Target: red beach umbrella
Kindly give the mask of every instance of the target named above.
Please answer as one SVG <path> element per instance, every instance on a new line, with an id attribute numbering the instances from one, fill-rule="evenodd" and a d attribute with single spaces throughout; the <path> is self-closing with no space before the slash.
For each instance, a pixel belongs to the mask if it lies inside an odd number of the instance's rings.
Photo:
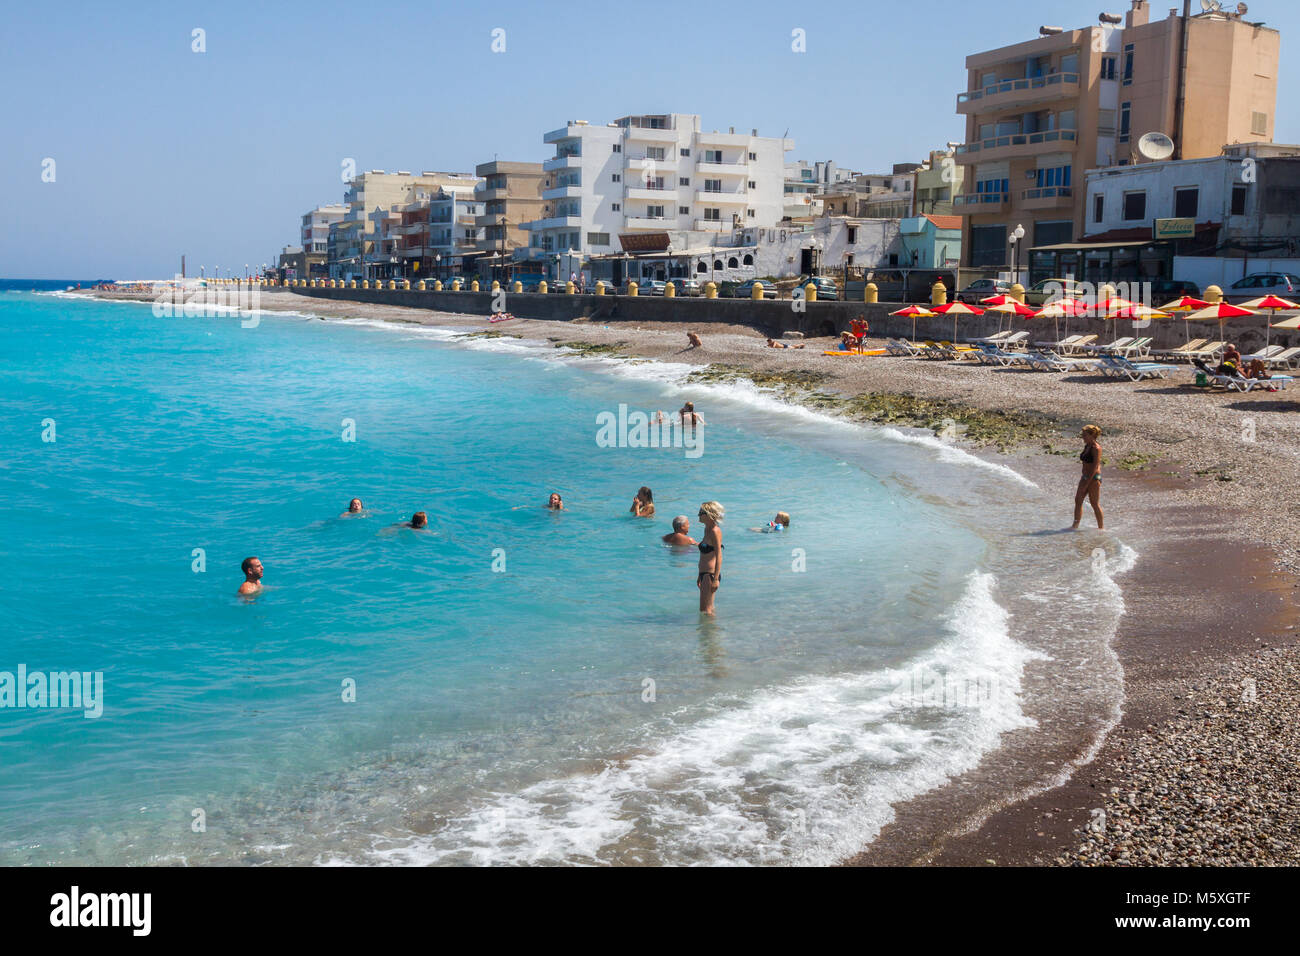
<path id="1" fill-rule="evenodd" d="M 935 313 L 952 315 L 954 324 L 953 339 L 956 342 L 957 315 L 972 315 L 977 316 L 985 314 L 983 310 L 976 307 L 968 306 L 958 300 L 941 305 L 934 306 L 931 310 Z"/>
<path id="2" fill-rule="evenodd" d="M 1225 302 L 1221 302 L 1191 313 L 1185 316 L 1186 321 L 1197 320 L 1214 319 L 1219 322 L 1221 339 L 1223 336 L 1224 324 L 1227 318 L 1240 317 L 1258 314 L 1252 310 L 1235 306 Z"/>
<path id="3" fill-rule="evenodd" d="M 912 338 L 916 339 L 916 322 L 919 317 L 934 317 L 937 313 L 923 307 L 912 305 L 890 313 L 891 316 L 896 316 L 911 317 L 913 320 L 913 333 Z"/>
<path id="4" fill-rule="evenodd" d="M 1269 342 L 1269 335 L 1273 321 L 1276 317 L 1276 312 L 1280 310 L 1300 310 L 1300 304 L 1270 294 L 1266 296 L 1250 300 L 1242 304 L 1245 307 L 1258 310 L 1267 309 L 1270 313 L 1270 319 L 1266 327 L 1266 339 L 1265 345 L 1267 349 Z"/>

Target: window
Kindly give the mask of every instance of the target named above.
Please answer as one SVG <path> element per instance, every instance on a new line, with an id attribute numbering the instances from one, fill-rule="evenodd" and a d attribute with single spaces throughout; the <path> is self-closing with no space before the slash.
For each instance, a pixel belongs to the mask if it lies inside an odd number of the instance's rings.
<path id="1" fill-rule="evenodd" d="M 690 208 L 687 206 L 678 206 L 678 214 L 684 216 L 690 214 Z"/>
<path id="2" fill-rule="evenodd" d="M 1244 185 L 1234 185 L 1231 198 L 1231 215 L 1245 215 L 1246 211 L 1248 186 Z"/>
<path id="3" fill-rule="evenodd" d="M 1120 114 L 1119 143 L 1129 143 L 1131 127 L 1131 102 L 1122 102 L 1120 108 Z"/>
<path id="4" fill-rule="evenodd" d="M 1113 56 L 1103 56 L 1101 60 L 1100 79 L 1107 80 L 1114 80 L 1116 77 L 1117 57 Z"/>
<path id="5" fill-rule="evenodd" d="M 722 150 L 705 150 L 702 161 L 706 163 L 722 163 Z"/>
<path id="6" fill-rule="evenodd" d="M 621 206 L 620 203 L 611 203 L 611 210 L 616 212 L 621 210 Z"/>
<path id="7" fill-rule="evenodd" d="M 1078 68 L 1079 58 L 1077 53 L 1070 53 L 1062 55 L 1060 63 L 1060 71 L 1064 73 L 1078 73 Z"/>
<path id="8" fill-rule="evenodd" d="M 748 181 L 748 188 L 752 190 L 756 188 L 756 181 Z"/>
<path id="9" fill-rule="evenodd" d="M 661 205 L 649 205 L 647 208 L 647 217 L 653 219 L 660 219 L 664 218 L 664 211 L 665 207 Z"/>
<path id="10" fill-rule="evenodd" d="M 621 153 L 621 144 L 613 144 L 612 151 L 613 149 L 613 153 Z"/>
<path id="11" fill-rule="evenodd" d="M 898 266 L 898 254 L 894 253 L 889 254 L 889 266 Z"/>
<path id="12" fill-rule="evenodd" d="M 1134 44 L 1126 44 L 1124 47 L 1124 61 L 1122 85 L 1127 86 L 1131 85 L 1133 81 L 1134 59 Z"/>
<path id="13" fill-rule="evenodd" d="M 687 177 L 679 177 L 679 186 L 690 186 L 690 179 Z"/>
<path id="14" fill-rule="evenodd" d="M 1146 217 L 1146 192 L 1142 191 L 1124 192 L 1123 205 L 1123 220 L 1128 221 L 1143 221 Z"/>
<path id="15" fill-rule="evenodd" d="M 1101 136 L 1111 136 L 1115 134 L 1116 130 L 1116 121 L 1117 111 L 1112 109 L 1098 109 L 1098 134 Z"/>
<path id="16" fill-rule="evenodd" d="M 1093 223 L 1102 223 L 1104 218 L 1105 200 L 1104 194 L 1096 194 L 1093 198 Z"/>
<path id="17" fill-rule="evenodd" d="M 756 161 L 757 159 L 756 153 L 751 152 L 747 154 L 750 161 Z"/>
<path id="18" fill-rule="evenodd" d="M 1002 266 L 1008 263 L 1007 229 L 1005 225 L 996 225 L 992 226 L 970 226 L 971 246 L 969 254 L 969 265 L 973 267 L 984 266 Z"/>
<path id="19" fill-rule="evenodd" d="M 856 243 L 857 232 L 856 227 L 849 227 L 847 230 L 847 243 L 851 245 Z"/>
<path id="20" fill-rule="evenodd" d="M 661 161 L 665 159 L 665 147 L 647 147 L 647 158 L 658 161 Z"/>
<path id="21" fill-rule="evenodd" d="M 601 233 L 589 232 L 587 235 L 587 243 L 591 246 L 606 246 L 610 245 L 610 234 L 606 233 Z"/>
<path id="22" fill-rule="evenodd" d="M 704 191 L 707 192 L 717 193 L 722 192 L 722 181 L 719 179 L 706 179 L 704 182 Z"/>
<path id="23" fill-rule="evenodd" d="M 751 209 L 747 209 L 746 213 L 748 218 L 752 219 L 756 218 L 756 214 L 755 210 Z"/>
<path id="24" fill-rule="evenodd" d="M 1267 135 L 1267 129 L 1268 117 L 1266 113 L 1252 111 L 1251 118 L 1251 131 L 1252 135 L 1264 136 Z"/>
<path id="25" fill-rule="evenodd" d="M 1174 216 L 1178 218 L 1195 218 L 1198 213 L 1199 188 L 1177 188 L 1175 191 Z"/>
<path id="26" fill-rule="evenodd" d="M 749 254 L 744 255 L 742 262 L 746 266 L 752 266 L 754 263 L 753 255 Z"/>
<path id="27" fill-rule="evenodd" d="M 1036 184 L 1038 188 L 1067 187 L 1071 186 L 1071 166 L 1057 166 L 1059 167 L 1037 168 L 1036 173 Z"/>
<path id="28" fill-rule="evenodd" d="M 707 221 L 721 221 L 720 209 L 716 208 L 705 208 L 704 213 L 704 219 Z"/>
<path id="29" fill-rule="evenodd" d="M 681 157 L 690 157 L 690 148 L 683 148 L 679 150 Z"/>
<path id="30" fill-rule="evenodd" d="M 621 174 L 612 174 L 611 178 L 612 182 L 617 183 L 621 182 Z"/>

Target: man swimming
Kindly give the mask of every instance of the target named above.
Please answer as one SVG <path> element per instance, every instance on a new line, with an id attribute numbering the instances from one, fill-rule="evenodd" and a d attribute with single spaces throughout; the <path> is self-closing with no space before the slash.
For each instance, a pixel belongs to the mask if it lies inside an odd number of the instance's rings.
<path id="1" fill-rule="evenodd" d="M 684 515 L 679 515 L 672 519 L 672 532 L 661 537 L 664 543 L 671 546 L 689 546 L 696 545 L 697 541 L 689 536 L 690 524 L 688 517 Z"/>
<path id="2" fill-rule="evenodd" d="M 263 576 L 264 570 L 259 558 L 251 556 L 244 559 L 241 565 L 241 569 L 247 578 L 238 589 L 239 595 L 246 595 L 258 593 L 262 590 L 261 580 Z"/>
<path id="3" fill-rule="evenodd" d="M 417 530 L 427 529 L 428 520 L 426 512 L 422 511 L 418 511 L 413 514 L 411 521 L 405 524 L 404 526 Z"/>
<path id="4" fill-rule="evenodd" d="M 347 510 L 343 516 L 358 514 L 363 511 L 363 505 L 361 499 L 357 498 L 352 498 L 349 503 Z"/>

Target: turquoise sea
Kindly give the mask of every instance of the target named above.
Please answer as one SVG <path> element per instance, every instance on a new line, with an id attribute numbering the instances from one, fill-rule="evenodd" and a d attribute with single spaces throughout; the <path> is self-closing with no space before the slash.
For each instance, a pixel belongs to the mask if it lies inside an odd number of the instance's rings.
<path id="1" fill-rule="evenodd" d="M 11 290 L 0 292 L 0 497 L 4 502 L 0 671 L 103 673 L 103 715 L 89 720 L 77 709 L 0 707 L 0 864 L 289 863 L 833 863 L 868 844 L 900 803 L 974 767 L 999 747 L 1062 727 L 1097 728 L 1113 717 L 1120 685 L 1107 644 L 1122 603 L 1113 575 L 1128 559 L 1115 539 L 1049 534 L 1068 519 L 1034 482 L 932 438 L 833 422 L 749 386 L 695 384 L 684 366 L 581 357 L 545 342 L 466 338 L 451 330 L 268 313 L 251 329 L 237 317 L 159 318 L 146 306 Z M 597 416 L 619 408 L 671 411 L 692 399 L 706 420 L 704 453 L 597 445 Z M 716 620 L 697 613 L 696 557 L 661 545 L 671 517 L 712 498 L 725 505 L 726 554 Z M 249 602 L 236 596 L 242 558 L 256 554 L 266 567 L 265 592 Z M 639 486 L 653 488 L 659 517 L 640 521 L 626 512 Z M 786 534 L 750 533 L 781 509 L 794 516 Z M 430 532 L 396 528 L 417 509 L 431 515 Z M 542 507 L 550 491 L 563 493 L 568 511 L 554 515 Z M 367 506 L 361 517 L 339 517 L 353 495 Z M 983 688 L 979 695 L 920 692 L 921 688 Z"/>

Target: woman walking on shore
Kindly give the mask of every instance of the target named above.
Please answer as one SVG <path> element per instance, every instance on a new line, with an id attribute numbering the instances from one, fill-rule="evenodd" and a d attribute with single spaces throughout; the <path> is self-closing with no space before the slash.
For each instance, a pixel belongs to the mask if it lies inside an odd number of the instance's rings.
<path id="1" fill-rule="evenodd" d="M 701 505 L 698 516 L 705 527 L 705 533 L 698 545 L 699 557 L 697 584 L 700 594 L 699 612 L 712 616 L 714 612 L 714 596 L 720 585 L 723 548 L 721 522 L 724 516 L 723 506 L 716 501 L 708 501 Z"/>
<path id="2" fill-rule="evenodd" d="M 1084 440 L 1085 446 L 1080 458 L 1082 465 L 1082 473 L 1075 496 L 1073 529 L 1079 529 L 1082 516 L 1083 504 L 1086 498 L 1090 503 L 1099 529 L 1104 529 L 1103 513 L 1100 503 L 1101 479 L 1100 475 L 1102 450 L 1099 441 L 1101 430 L 1097 425 L 1089 424 L 1081 430 L 1080 437 Z"/>

